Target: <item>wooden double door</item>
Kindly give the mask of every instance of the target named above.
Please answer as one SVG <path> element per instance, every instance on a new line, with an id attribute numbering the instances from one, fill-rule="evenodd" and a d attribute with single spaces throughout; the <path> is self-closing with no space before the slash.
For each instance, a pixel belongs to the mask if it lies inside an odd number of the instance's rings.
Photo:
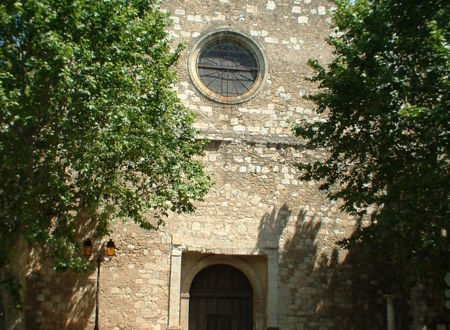
<path id="1" fill-rule="evenodd" d="M 199 272 L 192 282 L 190 290 L 189 309 L 189 330 L 253 330 L 253 291 L 250 283 L 244 274 L 234 267 L 227 265 L 213 265 L 206 268 Z"/>

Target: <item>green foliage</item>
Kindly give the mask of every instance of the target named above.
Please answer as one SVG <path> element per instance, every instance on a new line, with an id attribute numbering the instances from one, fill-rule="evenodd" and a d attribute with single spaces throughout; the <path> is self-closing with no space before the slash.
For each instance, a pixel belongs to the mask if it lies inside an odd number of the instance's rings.
<path id="1" fill-rule="evenodd" d="M 335 59 L 325 68 L 316 61 L 309 61 L 315 73 L 312 79 L 322 89 L 310 98 L 317 106 L 316 111 L 324 116 L 324 121 L 299 123 L 295 134 L 306 139 L 309 147 L 326 149 L 329 153 L 327 160 L 301 165 L 303 180 L 320 180 L 322 189 L 327 191 L 329 198 L 343 200 L 343 210 L 371 220 L 370 226 L 361 226 L 343 245 L 349 248 L 362 248 L 373 257 L 373 266 L 381 282 L 390 287 L 401 282 L 411 284 L 418 279 L 434 275 L 440 277 L 450 269 L 449 164 L 449 106 L 450 2 L 440 0 L 356 0 L 354 4 L 338 0 L 338 8 L 334 15 L 338 31 L 328 42 L 335 48 Z"/>
<path id="2" fill-rule="evenodd" d="M 57 269 L 83 271 L 87 265 L 80 257 L 78 231 L 86 222 L 80 214 L 88 214 L 99 235 L 107 234 L 109 221 L 114 217 L 131 218 L 144 228 L 156 229 L 170 212 L 188 212 L 193 210 L 193 201 L 201 199 L 211 184 L 201 164 L 194 158 L 203 153 L 203 141 L 196 140 L 196 132 L 192 127 L 193 115 L 181 105 L 172 87 L 177 80 L 170 68 L 178 59 L 182 47 L 171 51 L 166 30 L 169 16 L 160 12 L 156 0 L 112 0 L 108 1 L 80 0 L 6 1 L 0 5 L 0 266 L 10 263 L 11 247 L 21 235 L 32 245 L 43 246 L 46 253 L 52 256 Z"/>

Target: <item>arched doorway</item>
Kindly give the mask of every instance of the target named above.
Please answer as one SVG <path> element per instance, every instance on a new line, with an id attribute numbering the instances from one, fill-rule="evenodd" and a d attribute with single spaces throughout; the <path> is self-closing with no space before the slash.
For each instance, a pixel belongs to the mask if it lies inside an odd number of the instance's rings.
<path id="1" fill-rule="evenodd" d="M 239 270 L 229 265 L 220 264 L 206 267 L 196 275 L 191 285 L 189 292 L 189 330 L 253 330 L 253 289 L 247 277 Z"/>

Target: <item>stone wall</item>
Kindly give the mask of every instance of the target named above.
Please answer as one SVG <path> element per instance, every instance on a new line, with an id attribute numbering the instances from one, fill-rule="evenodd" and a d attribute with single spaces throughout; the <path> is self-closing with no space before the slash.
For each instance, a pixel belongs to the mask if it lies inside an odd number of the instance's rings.
<path id="1" fill-rule="evenodd" d="M 166 226 L 156 233 L 144 231 L 132 224 L 115 223 L 111 236 L 117 244 L 117 256 L 102 264 L 100 288 L 100 329 L 179 329 L 185 327 L 188 292 L 183 292 L 183 282 L 191 269 L 204 258 L 212 256 L 234 265 L 245 262 L 259 283 L 263 297 L 257 302 L 262 314 L 256 316 L 256 330 L 265 327 L 284 329 L 360 329 L 369 320 L 364 313 L 356 317 L 353 312 L 358 294 L 352 278 L 343 274 L 348 274 L 347 255 L 334 244 L 351 233 L 356 224 L 355 220 L 338 211 L 339 206 L 319 192 L 316 183 L 299 181 L 295 161 L 310 161 L 324 156 L 324 151 L 305 149 L 303 141 L 292 137 L 291 124 L 302 119 L 316 119 L 312 104 L 303 97 L 316 89 L 306 79 L 312 73 L 306 63 L 311 57 L 325 63 L 331 60 L 331 51 L 324 39 L 334 31 L 329 13 L 335 8 L 333 2 L 324 0 L 291 0 L 287 1 L 193 0 L 188 1 L 166 0 L 161 7 L 171 14 L 173 22 L 170 34 L 174 44 L 185 43 L 187 47 L 178 64 L 179 84 L 175 87 L 182 102 L 197 114 L 196 126 L 209 141 L 203 161 L 215 184 L 211 191 L 193 214 L 171 216 Z M 259 94 L 249 101 L 238 105 L 225 105 L 209 100 L 193 86 L 187 70 L 188 53 L 203 34 L 220 28 L 233 29 L 247 36 L 259 44 L 267 58 L 268 78 Z M 88 329 L 93 327 L 96 271 L 89 275 L 55 274 L 44 265 L 32 271 L 27 291 L 27 322 L 29 329 Z M 373 312 L 373 329 L 379 329 L 384 317 Z"/>
<path id="2" fill-rule="evenodd" d="M 166 231 L 152 232 L 145 231 L 132 224 L 120 223 L 115 224 L 112 235 L 117 246 L 116 255 L 112 259 L 101 261 L 99 301 L 99 321 L 100 329 L 166 329 L 168 304 L 170 264 L 171 237 Z M 94 325 L 94 312 L 97 271 L 95 257 L 92 257 L 92 270 L 87 274 L 64 273 L 54 272 L 50 264 L 44 260 L 27 265 L 28 271 L 25 291 L 25 318 L 24 323 L 10 328 L 13 329 L 92 329 Z M 104 251 L 99 251 L 95 248 L 106 245 L 106 240 L 102 242 L 95 242 L 93 256 L 104 255 Z"/>
<path id="3" fill-rule="evenodd" d="M 348 291 L 351 281 L 336 285 L 331 291 L 329 285 L 336 276 L 335 266 L 344 261 L 347 255 L 337 249 L 335 243 L 352 232 L 356 221 L 338 212 L 338 205 L 329 201 L 318 190 L 314 182 L 306 183 L 298 180 L 298 173 L 293 165 L 299 161 L 310 161 L 324 156 L 322 151 L 305 149 L 303 142 L 292 137 L 292 123 L 302 119 L 313 120 L 318 119 L 312 110 L 314 106 L 303 97 L 316 89 L 306 79 L 312 73 L 306 63 L 311 57 L 325 63 L 331 60 L 331 52 L 324 39 L 333 32 L 329 14 L 335 4 L 328 1 L 223 1 L 164 2 L 164 7 L 171 13 L 174 24 L 171 34 L 174 41 L 186 43 L 187 49 L 178 66 L 180 81 L 177 91 L 184 104 L 198 114 L 196 126 L 211 141 L 203 161 L 216 184 L 205 201 L 199 204 L 194 214 L 175 217 L 168 225 L 174 241 L 186 250 L 221 255 L 266 255 L 275 249 L 277 262 L 274 266 L 277 277 L 277 301 L 267 301 L 267 325 L 287 329 L 342 329 L 331 306 L 343 313 L 349 313 L 351 307 Z M 197 40 L 207 33 L 220 28 L 229 28 L 247 35 L 260 45 L 267 59 L 268 78 L 260 93 L 250 101 L 237 105 L 224 105 L 208 100 L 193 86 L 186 68 L 189 54 Z M 277 316 L 269 315 L 275 309 Z"/>

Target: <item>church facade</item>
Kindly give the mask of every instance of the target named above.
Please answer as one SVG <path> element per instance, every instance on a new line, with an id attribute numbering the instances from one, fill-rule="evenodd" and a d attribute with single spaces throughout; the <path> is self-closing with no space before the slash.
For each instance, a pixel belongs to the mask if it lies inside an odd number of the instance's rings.
<path id="1" fill-rule="evenodd" d="M 164 2 L 162 6 L 172 14 L 174 23 L 170 34 L 176 40 L 185 43 L 187 48 L 178 65 L 180 83 L 177 87 L 178 94 L 185 105 L 197 113 L 197 127 L 209 141 L 204 160 L 214 185 L 206 200 L 198 205 L 195 214 L 176 216 L 168 226 L 171 237 L 169 287 L 167 324 L 169 329 L 302 329 L 321 308 L 321 284 L 312 274 L 326 258 L 331 263 L 336 241 L 351 232 L 352 220 L 337 211 L 337 205 L 333 205 L 318 192 L 316 185 L 300 182 L 294 166 L 295 162 L 321 157 L 319 152 L 304 149 L 302 142 L 292 136 L 292 123 L 300 119 L 314 119 L 313 105 L 305 101 L 303 96 L 314 91 L 307 79 L 311 72 L 306 63 L 311 57 L 326 62 L 332 57 L 325 40 L 333 30 L 330 15 L 334 3 L 326 1 L 222 1 Z M 231 271 L 236 270 L 247 280 L 248 290 Z M 324 318 L 316 326 L 336 327 Z"/>
<path id="2" fill-rule="evenodd" d="M 99 306 L 100 329 L 198 329 L 256 329 L 362 329 L 379 329 L 384 322 L 384 313 L 369 312 L 374 323 L 368 323 L 367 315 L 353 314 L 357 290 L 351 277 L 347 277 L 346 251 L 337 248 L 336 242 L 351 235 L 357 220 L 339 212 L 339 203 L 329 201 L 314 182 L 301 182 L 294 164 L 324 157 L 324 151 L 306 149 L 304 142 L 292 136 L 292 124 L 302 119 L 315 120 L 314 105 L 303 97 L 317 90 L 307 79 L 312 73 L 306 62 L 314 58 L 325 64 L 332 59 L 332 51 L 324 39 L 334 32 L 331 16 L 335 3 L 325 0 L 164 0 L 160 6 L 170 14 L 173 22 L 169 32 L 174 44 L 183 43 L 187 46 L 177 65 L 179 83 L 175 88 L 183 104 L 197 114 L 196 127 L 208 141 L 203 161 L 214 185 L 203 202 L 198 203 L 193 214 L 171 215 L 165 226 L 155 232 L 144 231 L 131 223 L 116 222 L 111 237 L 117 246 L 116 257 L 101 266 Z M 96 273 L 86 277 L 79 275 L 62 276 L 42 267 L 29 286 L 25 312 L 28 324 L 37 329 L 88 329 L 93 327 Z M 384 307 L 383 296 L 379 293 L 372 299 Z"/>

